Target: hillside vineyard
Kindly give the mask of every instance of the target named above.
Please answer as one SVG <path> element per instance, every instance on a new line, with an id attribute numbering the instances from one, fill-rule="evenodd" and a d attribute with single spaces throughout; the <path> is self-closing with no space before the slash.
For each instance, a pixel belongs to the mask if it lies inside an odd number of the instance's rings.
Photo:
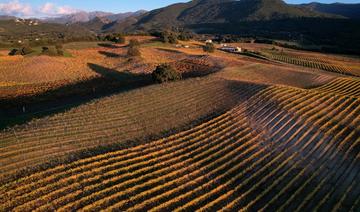
<path id="1" fill-rule="evenodd" d="M 44 2 L 36 0 L 0 0 L 0 212 L 106 211 L 171 212 L 253 211 L 268 212 L 360 212 L 360 3 L 323 3 L 288 0 L 193 0 L 156 3 L 147 0 L 127 1 L 108 0 L 98 1 L 66 1 L 48 0 Z M 131 6 L 137 12 L 122 11 Z M 154 8 L 149 12 L 135 7 Z"/>
<path id="2" fill-rule="evenodd" d="M 71 163 L 47 169 L 5 184 L 1 192 L 1 210 L 29 211 L 33 209 L 44 211 L 56 209 L 60 211 L 78 210 L 83 211 L 93 210 L 166 211 L 174 210 L 179 211 L 198 210 L 202 211 L 215 210 L 231 211 L 240 209 L 253 210 L 273 210 L 288 211 L 341 209 L 345 208 L 355 210 L 359 205 L 359 178 L 359 150 L 360 102 L 357 97 L 319 91 L 320 89 L 311 90 L 274 86 L 263 89 L 249 85 L 246 90 L 251 93 L 257 90 L 256 94 L 229 111 L 193 128 L 156 141 L 75 161 Z M 330 83 L 326 87 L 335 87 Z"/>

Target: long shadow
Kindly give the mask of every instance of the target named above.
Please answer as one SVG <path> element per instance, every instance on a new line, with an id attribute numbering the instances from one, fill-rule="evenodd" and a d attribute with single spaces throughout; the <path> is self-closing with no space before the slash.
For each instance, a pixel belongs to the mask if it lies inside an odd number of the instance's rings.
<path id="1" fill-rule="evenodd" d="M 185 54 L 183 52 L 176 50 L 172 49 L 160 48 L 155 48 L 158 50 L 166 52 L 180 54 Z"/>
<path id="2" fill-rule="evenodd" d="M 0 100 L 0 130 L 26 123 L 35 118 L 37 119 L 54 114 L 63 112 L 91 101 L 108 96 L 128 91 L 150 85 L 154 83 L 150 74 L 135 74 L 127 71 L 121 72 L 99 65 L 91 63 L 87 64 L 92 70 L 100 75 L 100 77 L 65 85 L 36 95 L 19 97 L 10 99 Z M 217 71 L 210 71 L 202 72 L 195 71 L 191 72 L 183 73 L 183 79 L 198 77 L 204 77 Z M 22 110 L 26 108 L 25 112 Z"/>
<path id="3" fill-rule="evenodd" d="M 124 58 L 125 56 L 115 53 L 111 52 L 103 51 L 98 51 L 98 53 L 107 57 L 112 58 Z"/>
<path id="4" fill-rule="evenodd" d="M 153 83 L 151 75 L 145 74 L 135 74 L 128 72 L 121 72 L 88 62 L 88 65 L 92 70 L 100 75 L 100 77 L 62 86 L 37 95 L 8 99 L 4 100 L 0 100 L 0 130 L 20 124 L 23 124 L 35 118 L 39 118 L 50 115 L 66 111 L 72 108 L 99 98 L 115 94 L 150 85 Z M 22 111 L 26 108 L 26 112 Z"/>
<path id="5" fill-rule="evenodd" d="M 108 48 L 115 49 L 124 48 L 110 43 L 99 43 L 98 46 Z"/>

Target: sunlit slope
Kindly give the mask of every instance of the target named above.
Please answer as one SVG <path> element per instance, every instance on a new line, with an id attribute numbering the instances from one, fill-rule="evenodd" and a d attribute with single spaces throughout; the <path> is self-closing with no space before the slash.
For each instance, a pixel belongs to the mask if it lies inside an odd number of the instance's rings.
<path id="1" fill-rule="evenodd" d="M 353 96 L 338 95 L 331 93 L 277 86 L 272 86 L 260 90 L 256 87 L 246 90 L 252 93 L 252 97 L 231 110 L 198 126 L 169 137 L 134 147 L 122 149 L 51 168 L 11 182 L 1 187 L 0 199 L 2 210 L 15 209 L 19 211 L 26 211 L 34 209 L 41 211 L 58 209 L 62 211 L 77 210 L 83 211 L 105 209 L 137 211 L 192 211 L 197 209 L 201 211 L 231 211 L 243 209 L 252 210 L 308 211 L 315 209 L 327 211 L 331 209 L 355 210 L 359 207 L 360 186 L 360 100 Z"/>
<path id="2" fill-rule="evenodd" d="M 6 130 L 0 133 L 0 178 L 17 172 L 22 173 L 21 169 L 27 167 L 33 167 L 38 164 L 47 163 L 53 164 L 52 159 L 61 160 L 60 156 L 64 156 L 77 153 L 82 150 L 115 144 L 122 147 L 136 144 L 136 139 L 140 142 L 146 141 L 148 136 L 158 135 L 174 129 L 192 127 L 187 125 L 201 119 L 209 119 L 210 116 L 227 111 L 265 86 L 245 83 L 240 83 L 213 78 L 189 80 L 165 85 L 156 85 L 101 99 L 89 104 L 75 108 L 69 111 L 52 116 L 39 119 L 28 124 Z M 87 152 L 81 152 L 80 155 L 96 154 L 95 149 Z"/>
<path id="3" fill-rule="evenodd" d="M 336 93 L 342 95 L 360 97 L 360 79 L 354 78 L 336 78 L 336 79 L 324 85 L 317 88 L 315 89 L 322 92 L 329 92 Z"/>
<path id="4" fill-rule="evenodd" d="M 262 54 L 272 60 L 274 60 L 282 62 L 291 64 L 305 67 L 315 69 L 346 75 L 360 77 L 358 68 L 354 69 L 350 67 L 345 66 L 341 63 L 334 63 L 332 60 L 313 57 L 303 56 L 274 51 L 263 51 Z"/>

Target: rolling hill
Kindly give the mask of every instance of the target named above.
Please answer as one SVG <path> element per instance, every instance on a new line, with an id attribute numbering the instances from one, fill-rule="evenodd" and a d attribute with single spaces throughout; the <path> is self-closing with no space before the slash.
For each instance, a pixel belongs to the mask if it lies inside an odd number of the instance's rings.
<path id="1" fill-rule="evenodd" d="M 314 2 L 312 3 L 300 5 L 303 7 L 311 10 L 312 11 L 339 15 L 343 16 L 347 18 L 356 19 L 360 19 L 360 4 L 345 4 L 341 3 L 325 4 Z"/>
<path id="2" fill-rule="evenodd" d="M 120 32 L 125 31 L 128 26 L 137 22 L 139 16 L 140 16 L 146 13 L 146 11 L 144 10 L 138 10 L 140 11 L 133 12 L 114 14 L 106 16 L 98 17 L 96 17 L 91 20 L 87 22 L 80 23 L 76 23 L 96 33 L 111 32 Z"/>
<path id="3" fill-rule="evenodd" d="M 65 24 L 69 24 L 81 22 L 87 22 L 92 20 L 97 17 L 104 17 L 114 15 L 113 13 L 97 11 L 91 12 L 80 11 L 82 12 L 79 12 L 54 18 L 48 18 L 44 19 L 45 22 L 54 23 Z"/>
<path id="4" fill-rule="evenodd" d="M 333 17 L 332 15 L 328 15 L 312 11 L 304 8 L 300 8 L 287 4 L 281 0 L 244 0 L 240 1 L 228 0 L 197 0 L 186 3 L 182 3 L 170 5 L 170 6 L 154 10 L 145 15 L 138 21 L 137 26 L 146 27 L 181 25 L 213 23 L 228 23 L 244 21 L 254 21 L 275 20 L 289 18 L 321 17 Z"/>
<path id="5" fill-rule="evenodd" d="M 147 31 L 151 29 L 163 30 L 164 28 L 171 29 L 185 28 L 190 29 L 200 34 L 229 34 L 238 35 L 244 37 L 257 37 L 275 40 L 283 40 L 297 43 L 301 46 L 312 46 L 332 52 L 358 54 L 360 47 L 360 21 L 355 19 L 349 19 L 343 16 L 319 12 L 307 7 L 287 4 L 281 0 L 243 0 L 239 1 L 231 0 L 196 0 L 185 3 L 174 4 L 169 6 L 151 11 L 139 17 L 138 21 L 119 28 L 128 31 Z"/>
<path id="6" fill-rule="evenodd" d="M 66 15 L 60 17 L 52 18 L 47 18 L 42 21 L 52 23 L 67 24 L 81 23 L 92 22 L 94 19 L 99 18 L 104 18 L 109 20 L 113 22 L 114 21 L 121 21 L 126 19 L 130 17 L 137 16 L 144 14 L 147 11 L 143 10 L 138 10 L 140 11 L 132 12 L 119 13 L 115 14 L 113 13 L 100 11 L 88 12 L 83 11 L 72 14 Z"/>
<path id="7" fill-rule="evenodd" d="M 16 19 L 14 20 L 0 20 L 0 42 L 2 46 L 14 46 L 14 43 L 22 42 L 27 41 L 45 41 L 61 39 L 71 39 L 88 38 L 93 36 L 90 31 L 86 28 L 81 26 L 75 25 L 67 25 L 43 22 L 39 20 L 33 19 Z"/>

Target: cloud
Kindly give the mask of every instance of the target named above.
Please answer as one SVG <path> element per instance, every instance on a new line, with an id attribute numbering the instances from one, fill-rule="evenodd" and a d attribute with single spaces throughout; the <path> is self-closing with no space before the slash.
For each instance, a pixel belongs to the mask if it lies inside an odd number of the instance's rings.
<path id="1" fill-rule="evenodd" d="M 79 10 L 68 6 L 58 6 L 52 3 L 48 2 L 47 2 L 38 9 L 38 10 L 42 16 L 57 16 L 70 14 L 74 13 L 79 12 Z"/>
<path id="2" fill-rule="evenodd" d="M 33 10 L 31 6 L 27 4 L 23 4 L 21 3 L 17 0 L 14 0 L 7 3 L 0 3 L 0 15 L 8 15 L 25 17 L 33 15 Z"/>
<path id="3" fill-rule="evenodd" d="M 45 3 L 44 5 L 39 8 L 39 11 L 44 14 L 50 14 L 54 13 L 55 9 L 55 5 L 51 3 L 47 2 L 49 3 Z"/>
<path id="4" fill-rule="evenodd" d="M 18 0 L 11 0 L 6 3 L 0 3 L 0 15 L 8 15 L 20 17 L 54 17 L 75 13 L 81 11 L 79 10 L 65 5 L 59 6 L 49 2 L 46 3 L 37 8 L 35 8 L 28 4 L 23 3 Z"/>

